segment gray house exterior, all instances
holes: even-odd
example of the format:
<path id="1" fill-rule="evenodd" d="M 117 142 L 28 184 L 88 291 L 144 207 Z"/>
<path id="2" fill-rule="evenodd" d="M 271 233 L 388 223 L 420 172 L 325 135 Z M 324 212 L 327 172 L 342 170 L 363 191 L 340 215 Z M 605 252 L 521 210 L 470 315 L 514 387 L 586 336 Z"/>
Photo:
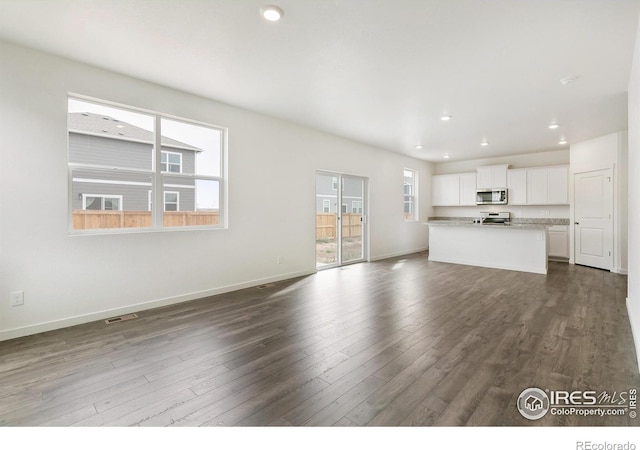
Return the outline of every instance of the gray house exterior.
<path id="1" fill-rule="evenodd" d="M 321 177 L 316 177 L 316 213 L 336 213 L 338 210 L 338 191 L 337 189 L 338 177 L 323 176 Z M 360 180 L 346 177 L 342 179 L 344 183 L 342 195 L 342 204 L 340 207 L 343 213 L 361 214 L 363 206 L 362 185 Z"/>
<path id="2" fill-rule="evenodd" d="M 151 211 L 151 176 L 126 172 L 127 169 L 152 171 L 154 133 L 136 126 L 104 115 L 89 113 L 68 113 L 69 142 L 69 162 L 89 166 L 103 166 L 107 168 L 125 169 L 121 172 L 88 168 L 84 169 L 74 169 L 72 176 L 72 209 L 77 210 L 104 210 Z M 170 177 L 168 173 L 195 173 L 196 155 L 201 149 L 163 136 L 161 140 L 162 148 L 162 172 L 166 173 L 164 191 L 165 211 L 194 211 L 196 206 L 194 181 Z"/>

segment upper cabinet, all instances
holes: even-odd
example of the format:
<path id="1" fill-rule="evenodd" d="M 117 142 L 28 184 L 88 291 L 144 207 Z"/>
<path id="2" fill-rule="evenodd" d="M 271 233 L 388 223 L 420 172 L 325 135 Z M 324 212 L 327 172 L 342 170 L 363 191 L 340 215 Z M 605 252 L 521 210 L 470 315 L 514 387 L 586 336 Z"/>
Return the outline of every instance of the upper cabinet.
<path id="1" fill-rule="evenodd" d="M 459 205 L 459 176 L 455 175 L 434 175 L 432 178 L 432 206 L 440 206 Z"/>
<path id="2" fill-rule="evenodd" d="M 542 167 L 523 169 L 508 170 L 509 205 L 565 205 L 569 204 L 568 193 L 568 166 L 554 166 L 550 167 Z"/>
<path id="3" fill-rule="evenodd" d="M 476 190 L 485 189 L 508 188 L 508 205 L 569 205 L 568 186 L 568 166 L 559 166 L 539 167 L 507 170 L 508 165 L 480 166 L 475 173 L 463 173 L 432 176 L 432 206 L 476 206 Z"/>
<path id="4" fill-rule="evenodd" d="M 507 187 L 507 172 L 509 165 L 505 164 L 503 165 L 496 165 L 477 167 L 477 189 L 486 189 L 503 188 Z"/>
<path id="5" fill-rule="evenodd" d="M 527 169 L 514 169 L 512 170 L 508 170 L 507 178 L 508 196 L 508 204 L 513 205 L 527 205 Z"/>
<path id="6" fill-rule="evenodd" d="M 432 176 L 432 206 L 448 206 L 475 205 L 476 187 L 476 173 L 465 173 L 459 174 L 436 175 Z"/>
<path id="7" fill-rule="evenodd" d="M 459 204 L 467 206 L 476 206 L 476 184 L 477 182 L 475 173 L 465 173 L 459 175 L 459 183 L 460 187 L 459 198 Z"/>
<path id="8" fill-rule="evenodd" d="M 527 170 L 527 204 L 539 205 L 548 204 L 548 170 L 545 168 L 534 168 Z"/>
<path id="9" fill-rule="evenodd" d="M 555 204 L 560 205 L 565 204 L 569 204 L 569 196 L 568 192 L 569 178 L 569 170 L 567 166 L 560 166 L 558 167 L 548 167 L 548 174 L 547 182 L 548 190 L 548 197 L 547 195 L 548 204 Z"/>

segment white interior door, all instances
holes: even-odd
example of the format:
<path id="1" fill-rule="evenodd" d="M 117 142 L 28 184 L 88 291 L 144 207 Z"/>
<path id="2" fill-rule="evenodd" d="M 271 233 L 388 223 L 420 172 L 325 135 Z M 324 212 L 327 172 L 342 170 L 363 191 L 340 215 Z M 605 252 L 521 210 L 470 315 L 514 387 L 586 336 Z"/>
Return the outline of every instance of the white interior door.
<path id="1" fill-rule="evenodd" d="M 608 270 L 612 270 L 613 230 L 613 182 L 611 169 L 600 170 L 574 174 L 574 197 L 575 201 L 574 220 L 575 263 Z"/>

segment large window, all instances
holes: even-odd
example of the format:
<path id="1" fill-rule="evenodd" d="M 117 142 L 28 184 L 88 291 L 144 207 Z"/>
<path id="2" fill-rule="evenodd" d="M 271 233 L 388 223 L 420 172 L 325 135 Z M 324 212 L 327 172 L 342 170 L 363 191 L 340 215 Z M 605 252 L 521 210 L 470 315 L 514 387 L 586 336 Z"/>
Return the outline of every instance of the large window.
<path id="1" fill-rule="evenodd" d="M 71 96 L 68 101 L 68 160 L 70 181 L 71 229 L 78 232 L 89 230 L 129 231 L 133 229 L 160 229 L 192 227 L 220 227 L 224 225 L 225 203 L 224 156 L 225 129 L 181 119 L 169 118 L 163 115 Z M 153 205 L 164 205 L 160 209 Z"/>
<path id="2" fill-rule="evenodd" d="M 417 192 L 416 188 L 417 184 L 417 171 L 409 169 L 404 169 L 404 221 L 418 221 L 417 204 Z"/>

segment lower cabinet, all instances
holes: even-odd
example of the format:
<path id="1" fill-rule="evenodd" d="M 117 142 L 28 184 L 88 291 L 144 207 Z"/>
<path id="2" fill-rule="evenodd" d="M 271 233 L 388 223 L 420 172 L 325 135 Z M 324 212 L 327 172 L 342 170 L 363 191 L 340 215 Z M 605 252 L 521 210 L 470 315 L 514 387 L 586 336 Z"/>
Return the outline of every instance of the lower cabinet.
<path id="1" fill-rule="evenodd" d="M 564 225 L 555 225 L 548 228 L 549 251 L 548 254 L 549 258 L 569 259 L 569 247 L 568 226 Z"/>

